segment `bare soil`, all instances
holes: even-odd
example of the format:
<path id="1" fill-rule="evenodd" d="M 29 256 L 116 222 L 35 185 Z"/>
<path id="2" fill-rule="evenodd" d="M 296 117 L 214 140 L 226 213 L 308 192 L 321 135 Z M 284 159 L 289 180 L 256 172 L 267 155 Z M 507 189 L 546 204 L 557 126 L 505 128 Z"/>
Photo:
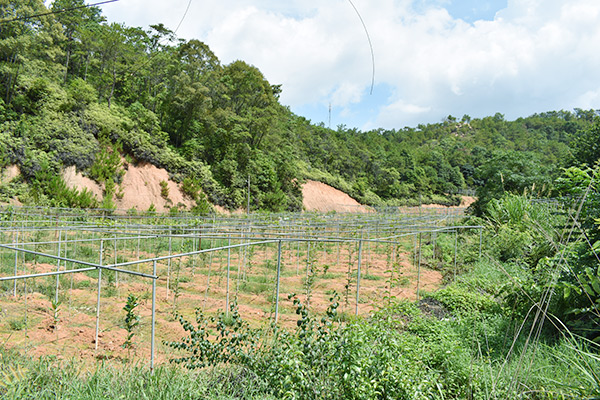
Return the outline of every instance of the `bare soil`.
<path id="1" fill-rule="evenodd" d="M 75 166 L 71 166 L 64 169 L 62 173 L 62 177 L 68 187 L 73 188 L 80 190 L 86 189 L 92 193 L 93 193 L 97 200 L 101 202 L 103 195 L 103 188 L 97 183 L 91 179 L 82 175 L 81 173 L 77 171 Z"/>
<path id="2" fill-rule="evenodd" d="M 303 208 L 307 211 L 355 213 L 366 213 L 374 211 L 370 208 L 362 205 L 345 193 L 341 191 L 323 183 L 309 180 L 302 186 L 303 202 Z"/>
<path id="3" fill-rule="evenodd" d="M 112 275 L 103 274 L 100 309 L 100 332 L 97 350 L 95 340 L 97 272 L 64 275 L 60 281 L 60 303 L 56 315 L 51 301 L 54 297 L 55 277 L 27 280 L 27 296 L 24 295 L 24 281 L 19 281 L 17 298 L 12 296 L 12 290 L 0 295 L 0 342 L 33 356 L 52 355 L 60 359 L 76 358 L 88 362 L 102 360 L 150 362 L 151 281 L 121 273 Z M 334 292 L 339 294 L 340 313 L 353 316 L 356 310 L 357 266 L 357 250 L 348 244 L 323 246 L 309 249 L 292 243 L 284 246 L 279 306 L 279 325 L 294 330 L 298 317 L 288 295 L 293 293 L 315 313 L 324 313 Z M 162 343 L 179 340 L 187 334 L 173 315 L 176 311 L 192 322 L 195 308 L 214 316 L 225 309 L 227 290 L 227 257 L 225 251 L 205 258 L 175 260 L 169 265 L 166 261 L 158 265 L 156 328 L 157 362 L 165 362 L 177 353 Z M 411 264 L 412 256 L 408 253 L 391 254 L 389 249 L 370 243 L 363 248 L 358 309 L 359 316 L 366 316 L 388 302 L 390 298 L 416 300 L 418 290 L 433 291 L 442 284 L 442 276 L 439 271 L 423 268 L 419 271 Z M 273 319 L 274 301 L 276 247 L 257 249 L 245 256 L 240 250 L 230 253 L 230 302 L 237 298 L 241 317 L 255 327 L 267 327 Z M 140 325 L 135 331 L 133 349 L 123 348 L 128 333 L 124 328 L 124 305 L 129 292 L 141 298 L 136 312 L 140 315 Z M 27 273 L 55 271 L 57 265 L 29 262 L 18 269 Z M 135 259 L 136 250 L 124 245 L 119 251 L 119 257 Z M 27 316 L 27 324 L 17 327 L 14 322 Z M 151 273 L 151 265 L 145 264 L 140 267 L 141 272 Z M 311 267 L 307 270 L 307 253 L 310 253 Z M 111 260 L 113 255 L 106 253 L 105 260 Z M 308 290 L 306 283 L 307 275 L 311 283 Z"/>
<path id="4" fill-rule="evenodd" d="M 178 206 L 184 210 L 194 206 L 194 202 L 184 195 L 179 184 L 171 180 L 166 170 L 147 163 L 142 163 L 135 165 L 129 164 L 123 160 L 126 169 L 120 186 L 117 190 L 123 195 L 116 196 L 115 203 L 118 210 L 125 211 L 133 209 L 140 213 L 147 210 L 153 205 L 157 212 L 167 212 L 172 206 Z M 68 167 L 63 171 L 62 176 L 68 186 L 80 190 L 86 189 L 92 192 L 99 201 L 103 199 L 103 188 L 96 182 L 84 176 L 73 167 Z M 168 196 L 164 198 L 161 192 L 161 181 L 167 182 Z"/>
<path id="5" fill-rule="evenodd" d="M 191 199 L 185 197 L 180 188 L 180 185 L 170 179 L 167 171 L 147 163 L 143 163 L 136 165 L 129 165 L 123 178 L 121 186 L 123 197 L 116 201 L 117 208 L 124 210 L 128 210 L 133 208 L 139 211 L 145 211 L 153 204 L 157 212 L 163 212 L 168 211 L 168 208 L 179 205 L 186 209 L 193 207 L 194 203 Z M 161 195 L 161 181 L 167 182 L 168 188 L 168 197 L 164 199 Z"/>

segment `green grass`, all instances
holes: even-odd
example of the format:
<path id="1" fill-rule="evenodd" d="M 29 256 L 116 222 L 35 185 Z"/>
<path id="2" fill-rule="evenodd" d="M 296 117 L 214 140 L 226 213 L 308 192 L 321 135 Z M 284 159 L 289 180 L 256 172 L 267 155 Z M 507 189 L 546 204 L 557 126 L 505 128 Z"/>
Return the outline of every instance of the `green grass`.
<path id="1" fill-rule="evenodd" d="M 21 317 L 17 318 L 13 318 L 9 320 L 8 321 L 8 326 L 10 330 L 15 331 L 20 331 L 25 329 L 27 325 L 27 319 L 24 317 Z"/>
<path id="2" fill-rule="evenodd" d="M 95 369 L 85 373 L 76 361 L 61 362 L 51 357 L 35 360 L 23 357 L 11 351 L 0 349 L 0 375 L 3 379 L 0 383 L 0 394 L 3 399 L 79 399 L 83 400 L 112 399 L 231 399 L 275 399 L 269 395 L 265 383 L 249 372 L 241 368 L 230 367 L 182 373 L 180 368 L 167 365 L 158 367 L 152 374 L 147 367 L 139 364 L 111 365 L 99 362 Z"/>

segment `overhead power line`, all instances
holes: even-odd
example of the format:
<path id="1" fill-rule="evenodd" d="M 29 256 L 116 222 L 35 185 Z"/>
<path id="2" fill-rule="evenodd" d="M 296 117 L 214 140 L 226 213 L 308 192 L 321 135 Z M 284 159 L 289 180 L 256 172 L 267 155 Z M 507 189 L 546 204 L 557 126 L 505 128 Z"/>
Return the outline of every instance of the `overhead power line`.
<path id="1" fill-rule="evenodd" d="M 79 9 L 87 8 L 100 5 L 111 3 L 119 1 L 120 0 L 107 0 L 102 2 L 67 8 L 58 10 L 54 10 L 43 13 L 13 18 L 5 20 L 0 20 L 0 24 L 7 23 L 35 18 L 48 15 L 57 14 L 72 11 Z"/>
<path id="2" fill-rule="evenodd" d="M 371 55 L 372 61 L 372 69 L 371 86 L 370 93 L 372 96 L 374 86 L 375 72 L 375 63 L 374 52 L 370 36 L 365 23 L 361 15 L 356 7 L 352 1 L 353 0 L 348 0 L 354 9 L 360 20 L 362 24 L 367 37 L 370 48 Z"/>

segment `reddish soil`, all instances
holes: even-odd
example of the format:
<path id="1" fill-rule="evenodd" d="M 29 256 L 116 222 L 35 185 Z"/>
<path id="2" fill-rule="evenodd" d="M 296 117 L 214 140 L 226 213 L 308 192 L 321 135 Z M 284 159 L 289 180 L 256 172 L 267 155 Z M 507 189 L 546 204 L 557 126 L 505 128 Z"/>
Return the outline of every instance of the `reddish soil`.
<path id="1" fill-rule="evenodd" d="M 28 290 L 27 300 L 24 295 L 24 281 L 19 282 L 17 299 L 7 292 L 1 297 L 2 313 L 0 320 L 0 342 L 33 356 L 54 355 L 61 359 L 77 358 L 86 361 L 109 359 L 119 361 L 138 360 L 144 364 L 150 361 L 151 281 L 121 273 L 116 276 L 103 273 L 98 351 L 94 347 L 97 273 L 63 275 L 60 281 L 60 302 L 56 320 L 50 299 L 54 299 L 55 277 L 27 280 Z M 194 308 L 202 309 L 209 315 L 215 315 L 225 307 L 226 287 L 226 252 L 209 257 L 174 261 L 170 266 L 165 263 L 158 264 L 156 329 L 157 362 L 165 362 L 176 354 L 162 342 L 180 340 L 186 334 L 172 312 L 176 310 L 190 321 L 194 321 Z M 356 285 L 357 253 L 355 248 L 346 244 L 311 249 L 312 282 L 309 301 L 306 292 L 306 245 L 301 246 L 299 253 L 296 244 L 284 245 L 279 308 L 279 325 L 292 329 L 296 326 L 297 314 L 287 294 L 293 293 L 314 312 L 324 313 L 335 290 L 340 296 L 340 312 L 353 316 L 356 308 Z M 364 317 L 386 304 L 388 296 L 416 300 L 417 282 L 417 270 L 411 264 L 411 254 L 399 253 L 394 261 L 386 249 L 368 243 L 363 249 L 358 314 Z M 237 293 L 240 315 L 254 327 L 267 327 L 273 316 L 276 248 L 256 249 L 249 256 L 249 262 L 243 271 L 243 252 L 232 250 L 230 261 L 230 298 L 232 303 Z M 128 334 L 123 326 L 124 315 L 123 307 L 129 293 L 135 293 L 141 300 L 137 312 L 140 316 L 140 325 L 135 332 L 133 349 L 122 348 Z M 440 272 L 422 268 L 420 272 L 419 289 L 431 291 L 441 286 L 442 277 Z M 53 271 L 58 267 L 50 263 L 28 263 L 18 269 L 28 273 Z M 120 256 L 134 260 L 135 249 L 119 250 Z M 15 322 L 27 314 L 27 328 L 15 328 Z M 149 264 L 141 265 L 141 272 L 151 272 Z M 169 291 L 167 291 L 167 276 L 169 276 Z M 39 293 L 44 286 L 46 295 Z M 390 269 L 394 272 L 390 280 Z"/>
<path id="2" fill-rule="evenodd" d="M 97 200 L 101 202 L 103 195 L 103 188 L 97 183 L 91 179 L 82 175 L 81 173 L 77 171 L 75 166 L 71 166 L 64 169 L 62 173 L 62 177 L 68 187 L 73 188 L 80 190 L 86 189 L 92 193 L 93 193 Z"/>
<path id="3" fill-rule="evenodd" d="M 117 209 L 123 212 L 132 209 L 141 212 L 148 210 L 153 204 L 157 212 L 167 212 L 171 206 L 179 206 L 183 209 L 189 209 L 194 206 L 194 202 L 182 193 L 180 185 L 170 179 L 167 171 L 147 163 L 143 163 L 136 165 L 129 164 L 123 160 L 123 164 L 126 168 L 121 185 L 117 190 L 123 195 L 116 197 L 115 202 Z M 99 201 L 103 198 L 103 188 L 94 181 L 77 172 L 74 167 L 67 167 L 61 175 L 69 187 L 81 190 L 85 188 L 93 193 Z M 168 196 L 163 198 L 161 192 L 161 181 L 167 182 Z"/>
<path id="4" fill-rule="evenodd" d="M 152 204 L 158 212 L 168 211 L 168 207 L 180 205 L 189 210 L 195 204 L 192 200 L 185 197 L 181 191 L 179 184 L 169 179 L 168 172 L 164 169 L 158 168 L 153 165 L 146 163 L 136 165 L 129 165 L 123 178 L 121 188 L 123 195 L 122 199 L 116 201 L 117 208 L 124 210 L 128 210 L 133 208 L 139 211 L 146 211 Z M 167 182 L 168 188 L 168 196 L 166 199 L 161 196 L 161 181 Z"/>
<path id="5" fill-rule="evenodd" d="M 10 165 L 3 169 L 0 176 L 0 182 L 4 184 L 9 182 L 20 174 L 20 170 L 18 166 L 16 165 Z"/>
<path id="6" fill-rule="evenodd" d="M 302 187 L 303 201 L 303 206 L 306 211 L 334 212 L 345 212 L 362 213 L 373 212 L 370 208 L 362 205 L 345 193 L 321 182 L 308 180 Z"/>

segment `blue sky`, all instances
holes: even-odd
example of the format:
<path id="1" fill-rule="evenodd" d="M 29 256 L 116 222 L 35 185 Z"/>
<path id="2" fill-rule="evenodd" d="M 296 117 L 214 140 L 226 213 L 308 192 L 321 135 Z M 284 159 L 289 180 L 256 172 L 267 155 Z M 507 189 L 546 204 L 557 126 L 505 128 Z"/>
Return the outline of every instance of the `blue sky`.
<path id="1" fill-rule="evenodd" d="M 507 7 L 507 0 L 449 0 L 447 1 L 442 1 L 434 2 L 433 5 L 435 5 L 446 8 L 452 17 L 472 23 L 478 20 L 493 20 L 497 12 Z"/>
<path id="2" fill-rule="evenodd" d="M 224 64 L 240 59 L 258 67 L 272 84 L 283 84 L 281 103 L 316 123 L 328 123 L 328 110 L 331 103 L 331 126 L 344 125 L 361 129 L 396 128 L 440 121 L 447 115 L 481 117 L 500 112 L 510 119 L 551 110 L 582 108 L 600 109 L 600 1 L 590 0 L 352 0 L 368 28 L 375 56 L 375 87 L 370 96 L 372 68 L 370 49 L 361 23 L 348 0 L 143 0 L 121 0 L 101 7 L 109 21 L 144 27 L 160 22 L 173 29 L 178 25 L 188 5 L 189 9 L 177 34 L 186 39 L 196 38 L 206 42 Z"/>

